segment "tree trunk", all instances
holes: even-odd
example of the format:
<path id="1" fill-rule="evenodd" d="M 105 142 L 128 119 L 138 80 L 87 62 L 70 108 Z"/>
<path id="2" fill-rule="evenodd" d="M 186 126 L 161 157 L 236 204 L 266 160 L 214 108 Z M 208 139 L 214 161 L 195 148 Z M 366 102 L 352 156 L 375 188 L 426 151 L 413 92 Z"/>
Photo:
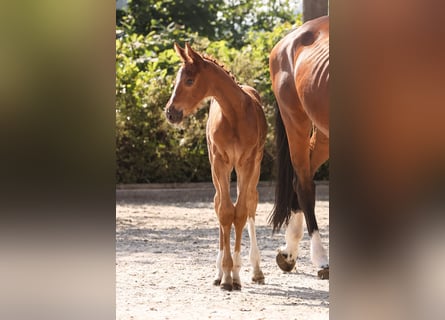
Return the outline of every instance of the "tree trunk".
<path id="1" fill-rule="evenodd" d="M 321 16 L 328 15 L 328 0 L 303 0 L 303 21 L 305 22 Z"/>

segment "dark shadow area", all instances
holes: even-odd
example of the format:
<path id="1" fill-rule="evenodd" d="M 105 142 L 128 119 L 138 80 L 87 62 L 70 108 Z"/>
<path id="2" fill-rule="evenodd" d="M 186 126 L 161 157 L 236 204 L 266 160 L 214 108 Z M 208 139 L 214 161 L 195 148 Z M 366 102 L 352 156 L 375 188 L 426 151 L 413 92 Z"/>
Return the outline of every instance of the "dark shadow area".
<path id="1" fill-rule="evenodd" d="M 317 301 L 321 299 L 325 300 L 329 300 L 329 293 L 325 291 L 320 290 L 316 290 L 312 288 L 304 287 L 297 287 L 297 286 L 285 288 L 277 284 L 272 284 L 268 283 L 270 284 L 266 284 L 268 290 L 261 290 L 249 289 L 247 292 L 254 295 L 276 296 L 286 298 L 296 298 L 309 301 L 313 300 Z M 296 302 L 294 301 L 290 302 L 283 299 L 283 303 L 279 305 L 305 305 L 311 307 L 316 306 L 320 307 L 329 308 L 329 303 L 324 301 L 320 304 L 305 303 L 300 301 Z M 298 274 L 295 275 L 298 276 Z"/>
<path id="2" fill-rule="evenodd" d="M 169 203 L 173 205 L 183 203 L 193 203 L 197 202 L 212 203 L 214 198 L 215 190 L 211 183 L 192 183 L 188 184 L 164 185 L 141 185 L 119 186 L 116 192 L 116 202 L 120 204 Z M 275 198 L 275 185 L 271 182 L 260 182 L 257 188 L 259 193 L 259 202 L 273 202 Z M 321 201 L 329 201 L 329 182 L 321 181 L 316 183 L 316 200 Z M 231 192 L 232 200 L 236 201 L 236 183 L 231 182 Z"/>
<path id="3" fill-rule="evenodd" d="M 134 226 L 128 228 L 124 228 L 116 233 L 116 253 L 128 254 L 130 255 L 135 252 L 142 251 L 155 254 L 180 254 L 186 254 L 190 252 L 191 248 L 195 251 L 206 250 L 213 247 L 212 251 L 216 249 L 218 241 L 218 227 L 181 229 L 176 227 L 170 228 L 141 228 Z"/>

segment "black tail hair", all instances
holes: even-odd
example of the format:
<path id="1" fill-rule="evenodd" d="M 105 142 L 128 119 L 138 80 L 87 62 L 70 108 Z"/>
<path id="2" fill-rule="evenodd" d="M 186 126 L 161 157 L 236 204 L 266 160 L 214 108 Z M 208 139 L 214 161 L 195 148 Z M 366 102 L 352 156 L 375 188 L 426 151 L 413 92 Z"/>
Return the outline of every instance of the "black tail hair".
<path id="1" fill-rule="evenodd" d="M 297 196 L 294 190 L 293 186 L 296 181 L 297 177 L 293 168 L 290 156 L 288 140 L 280 112 L 277 103 L 276 105 L 275 119 L 276 117 L 275 130 L 276 149 L 277 157 L 277 176 L 275 190 L 275 202 L 274 207 L 269 217 L 269 224 L 272 224 L 273 228 L 273 233 L 278 232 L 283 224 L 288 224 L 291 213 L 291 211 L 295 211 L 300 209 Z"/>

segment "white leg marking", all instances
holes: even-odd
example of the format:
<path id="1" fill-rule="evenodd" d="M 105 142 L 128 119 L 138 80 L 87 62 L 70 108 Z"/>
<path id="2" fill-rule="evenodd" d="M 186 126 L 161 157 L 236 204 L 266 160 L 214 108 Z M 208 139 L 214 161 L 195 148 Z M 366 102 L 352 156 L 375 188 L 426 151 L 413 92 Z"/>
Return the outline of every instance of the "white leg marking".
<path id="1" fill-rule="evenodd" d="M 257 243 L 255 226 L 255 222 L 253 218 L 249 217 L 248 220 L 248 232 L 250 240 L 250 247 L 249 256 L 250 262 L 253 268 L 255 269 L 259 269 L 260 258 L 260 254 L 259 249 Z"/>
<path id="2" fill-rule="evenodd" d="M 303 238 L 304 232 L 303 225 L 304 217 L 302 212 L 298 212 L 292 214 L 288 225 L 286 230 L 285 237 L 286 245 L 280 248 L 280 253 L 287 255 L 287 259 L 285 260 L 292 261 L 296 261 L 298 254 L 299 241 Z"/>
<path id="3" fill-rule="evenodd" d="M 327 256 L 326 251 L 323 246 L 322 244 L 320 235 L 318 231 L 314 231 L 311 238 L 311 244 L 310 248 L 311 260 L 314 265 L 320 268 L 327 268 L 329 265 Z"/>
<path id="4" fill-rule="evenodd" d="M 215 280 L 217 280 L 221 281 L 223 273 L 222 266 L 222 262 L 223 250 L 219 251 L 217 258 L 216 263 L 217 270 Z"/>
<path id="5" fill-rule="evenodd" d="M 264 283 L 264 276 L 261 270 L 260 265 L 260 252 L 258 246 L 256 237 L 255 222 L 253 218 L 249 217 L 248 220 L 248 230 L 250 241 L 250 245 L 249 258 L 252 268 L 252 281 L 260 283 Z"/>
<path id="6" fill-rule="evenodd" d="M 240 252 L 234 252 L 233 257 L 233 264 L 232 275 L 233 281 L 238 283 L 240 284 L 241 282 L 239 274 L 240 270 L 242 265 Z"/>

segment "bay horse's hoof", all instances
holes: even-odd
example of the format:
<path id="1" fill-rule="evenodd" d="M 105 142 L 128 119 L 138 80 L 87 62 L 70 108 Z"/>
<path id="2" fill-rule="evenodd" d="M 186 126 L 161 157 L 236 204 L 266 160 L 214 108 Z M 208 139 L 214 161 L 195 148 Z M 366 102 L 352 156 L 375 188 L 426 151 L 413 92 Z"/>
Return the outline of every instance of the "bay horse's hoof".
<path id="1" fill-rule="evenodd" d="M 228 291 L 232 291 L 233 287 L 231 284 L 224 283 L 226 284 L 221 284 L 220 287 L 222 290 Z"/>
<path id="2" fill-rule="evenodd" d="M 213 285 L 218 286 L 221 284 L 221 279 L 215 279 L 213 283 Z"/>
<path id="3" fill-rule="evenodd" d="M 329 267 L 325 268 L 324 268 L 318 271 L 318 275 L 319 279 L 325 280 L 323 279 L 329 279 Z"/>
<path id="4" fill-rule="evenodd" d="M 284 255 L 280 252 L 279 251 L 276 257 L 276 262 L 279 267 L 282 271 L 289 272 L 293 270 L 296 264 L 296 260 L 291 260 L 291 262 L 289 262 L 286 260 L 286 256 Z"/>

